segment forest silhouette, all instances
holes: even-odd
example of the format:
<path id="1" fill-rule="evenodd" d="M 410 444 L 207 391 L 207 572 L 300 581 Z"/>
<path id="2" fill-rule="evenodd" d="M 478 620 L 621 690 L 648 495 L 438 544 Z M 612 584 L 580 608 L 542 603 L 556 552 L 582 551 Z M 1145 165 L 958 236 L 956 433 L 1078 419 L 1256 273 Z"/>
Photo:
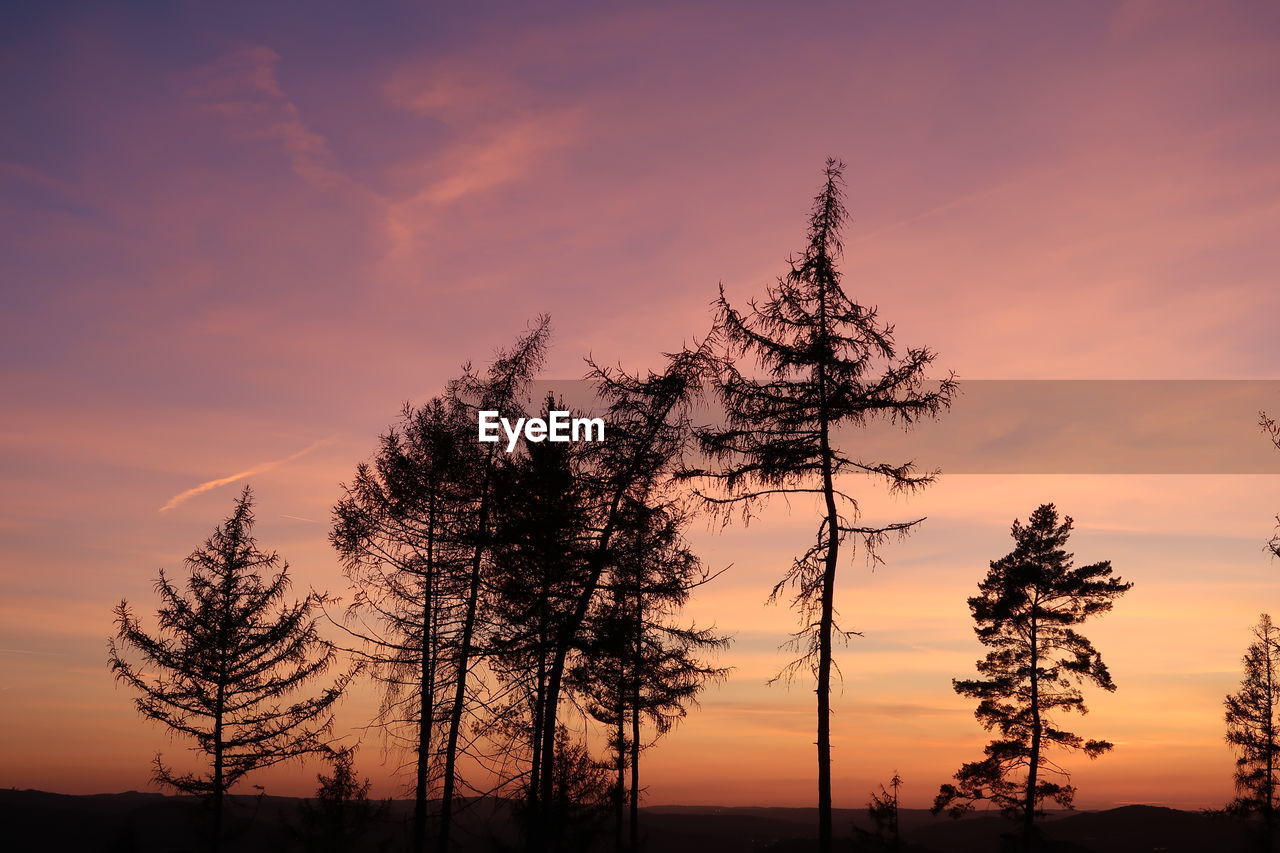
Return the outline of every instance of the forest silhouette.
<path id="1" fill-rule="evenodd" d="M 910 496 L 943 473 L 910 460 L 859 457 L 856 433 L 875 422 L 903 429 L 944 417 L 963 389 L 953 373 L 929 379 L 938 355 L 925 346 L 900 347 L 891 324 L 847 293 L 840 270 L 845 213 L 842 163 L 829 159 L 807 221 L 806 242 L 760 299 L 736 308 L 721 289 L 705 337 L 635 374 L 588 359 L 586 376 L 607 436 L 600 442 L 521 442 L 514 452 L 476 440 L 478 411 L 537 417 L 566 405 L 530 395 L 551 343 L 551 319 L 543 316 L 480 368 L 467 363 L 435 398 L 405 406 L 339 491 L 328 532 L 348 588 L 290 595 L 296 575 L 253 537 L 254 494 L 247 486 L 181 573 L 161 571 L 154 587 L 159 603 L 120 602 L 108 651 L 111 673 L 132 692 L 139 715 L 171 732 L 198 760 L 192 771 L 155 756 L 154 782 L 179 797 L 63 798 L 31 792 L 1 792 L 0 807 L 24 823 L 75 815 L 92 838 L 61 829 L 67 849 L 472 851 L 813 850 L 1274 850 L 1280 760 L 1280 635 L 1264 613 L 1244 657 L 1240 691 L 1225 698 L 1226 742 L 1237 758 L 1236 800 L 1211 814 L 1138 807 L 1073 816 L 1072 760 L 1102 758 L 1115 745 L 1067 732 L 1062 717 L 1085 710 L 1083 689 L 1122 690 L 1079 625 L 1107 614 L 1130 587 L 1105 560 L 1076 566 L 1066 547 L 1073 523 L 1049 499 L 1011 526 L 1014 550 L 993 561 L 968 604 L 986 657 L 952 689 L 976 701 L 975 722 L 995 736 L 983 754 L 938 787 L 933 812 L 900 807 L 899 792 L 925 781 L 893 776 L 857 811 L 834 807 L 831 727 L 841 648 L 858 630 L 841 622 L 834 603 L 842 572 L 855 562 L 882 563 L 893 538 L 928 535 L 927 519 L 875 520 L 864 518 L 859 489 L 875 487 Z M 644 808 L 644 760 L 727 672 L 718 654 L 732 639 L 685 616 L 687 602 L 728 567 L 706 565 L 687 541 L 691 524 L 750 524 L 764 503 L 798 497 L 815 511 L 812 541 L 761 595 L 791 605 L 798 623 L 788 645 L 796 656 L 776 679 L 814 685 L 813 810 Z M 353 683 L 374 683 L 382 701 L 366 735 L 403 757 L 404 800 L 376 801 L 359 769 L 360 745 L 334 736 L 333 707 Z M 254 772 L 288 760 L 318 765 L 316 794 L 302 802 L 253 792 Z M 1280 427 L 1264 413 L 1260 428 L 1280 450 Z M 715 424 L 698 420 L 708 402 L 724 414 Z"/>

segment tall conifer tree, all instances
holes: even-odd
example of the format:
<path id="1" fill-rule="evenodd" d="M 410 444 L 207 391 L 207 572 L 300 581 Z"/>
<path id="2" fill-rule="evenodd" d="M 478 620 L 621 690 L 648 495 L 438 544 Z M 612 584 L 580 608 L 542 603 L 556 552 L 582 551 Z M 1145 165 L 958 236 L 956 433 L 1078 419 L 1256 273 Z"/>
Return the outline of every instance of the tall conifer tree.
<path id="1" fill-rule="evenodd" d="M 494 485 L 500 463 L 497 443 L 489 443 L 478 460 L 474 486 L 474 520 L 470 555 L 454 667 L 453 693 L 445 738 L 441 803 L 439 850 L 444 853 L 450 849 L 454 806 L 459 779 L 457 768 L 463 724 L 470 709 L 467 696 L 472 683 L 472 671 L 481 655 L 478 640 L 481 630 L 482 578 L 486 561 L 491 559 L 494 492 Z M 550 333 L 550 317 L 542 314 L 509 350 L 499 350 L 485 373 L 474 372 L 468 364 L 462 378 L 451 385 L 450 394 L 470 411 L 495 410 L 511 417 L 522 410 L 522 397 L 543 362 Z"/>
<path id="2" fill-rule="evenodd" d="M 736 506 L 748 517 L 754 504 L 773 495 L 812 495 L 821 503 L 815 543 L 796 559 L 772 592 L 774 598 L 789 594 L 802 622 L 794 641 L 801 656 L 784 673 L 785 678 L 809 668 L 817 681 L 817 794 L 820 850 L 827 853 L 832 844 L 831 745 L 831 692 L 835 638 L 848 635 L 838 627 L 835 600 L 839 561 L 860 542 L 870 559 L 889 534 L 904 534 L 923 519 L 877 526 L 863 524 L 858 501 L 844 488 L 843 475 L 866 474 L 900 492 L 926 486 L 934 476 L 917 472 L 911 464 L 864 460 L 842 446 L 840 430 L 880 419 L 904 425 L 933 416 L 949 406 L 956 385 L 950 376 L 931 386 L 924 376 L 935 356 L 928 348 L 898 350 L 892 328 L 879 320 L 876 310 L 856 303 L 846 293 L 837 263 L 842 251 L 840 233 L 847 217 L 843 200 L 843 163 L 828 159 L 824 183 L 809 217 L 808 244 L 760 304 L 753 301 L 745 312 L 732 307 L 721 289 L 715 333 L 727 350 L 717 386 L 726 414 L 726 428 L 701 431 L 700 447 L 717 465 L 684 472 L 684 476 L 705 483 L 700 494 L 726 515 Z M 744 360 L 763 370 L 764 378 L 754 378 Z"/>
<path id="3" fill-rule="evenodd" d="M 406 406 L 399 424 L 384 435 L 373 461 L 360 465 L 344 499 L 336 506 L 332 540 L 355 592 L 344 625 L 363 641 L 362 652 L 385 687 L 381 721 L 395 738 L 407 723 L 414 730 L 406 743 L 415 752 L 413 850 L 425 849 L 429 799 L 439 791 L 438 849 L 445 852 L 450 846 L 464 723 L 476 712 L 478 691 L 472 675 L 480 655 L 482 572 L 491 558 L 494 478 L 499 463 L 495 445 L 477 442 L 476 410 L 492 408 L 512 417 L 521 411 L 521 398 L 541 362 L 549 332 L 549 319 L 543 316 L 508 350 L 499 351 L 486 372 L 475 372 L 467 364 L 462 378 L 451 383 L 447 393 L 418 407 Z"/>
<path id="4" fill-rule="evenodd" d="M 418 853 L 426 848 L 429 800 L 438 788 L 441 756 L 457 677 L 459 633 L 464 621 L 475 519 L 475 485 L 481 456 L 471 420 L 454 398 L 441 396 L 417 408 L 406 407 L 401 424 L 384 435 L 374 461 L 359 465 L 354 479 L 335 508 L 332 540 L 354 592 L 342 626 L 362 642 L 358 652 L 384 689 L 379 721 L 387 735 L 414 753 L 414 813 L 410 849 Z"/>
<path id="5" fill-rule="evenodd" d="M 590 498 L 580 474 L 582 446 L 569 443 L 530 443 L 502 466 L 495 481 L 495 508 L 493 558 L 487 577 L 488 665 L 504 686 L 508 698 L 506 710 L 500 712 L 507 741 L 520 745 L 509 754 L 528 766 L 519 788 L 524 800 L 522 816 L 529 848 L 541 846 L 544 824 L 564 820 L 551 813 L 564 798 L 544 787 L 544 778 L 555 778 L 556 759 L 546 748 L 545 733 L 550 729 L 559 749 L 567 741 L 556 730 L 558 716 L 550 710 L 550 680 L 561 643 L 571 643 L 563 656 L 567 661 L 578 648 L 577 634 L 567 631 L 578 601 L 590 579 L 587 553 L 591 536 Z M 547 410 L 563 405 L 547 400 Z"/>
<path id="6" fill-rule="evenodd" d="M 659 502 L 689 438 L 689 410 L 705 375 L 708 354 L 701 348 L 670 355 L 662 372 L 636 375 L 594 365 L 588 377 L 604 407 L 605 440 L 574 445 L 530 442 L 515 458 L 519 467 L 520 454 L 558 464 L 561 484 L 539 510 L 529 490 L 501 503 L 508 516 L 533 515 L 564 505 L 569 497 L 574 502 L 555 523 L 566 534 L 575 527 L 579 530 L 551 550 L 563 551 L 561 570 L 568 569 L 571 579 L 555 596 L 552 622 L 540 662 L 541 695 L 532 761 L 538 769 L 536 788 L 528 791 L 532 814 L 527 846 L 538 852 L 562 849 L 568 839 L 555 814 L 557 775 L 566 743 L 559 712 L 572 687 L 568 680 L 573 658 L 588 638 L 588 618 L 604 590 L 615 563 L 618 537 L 624 532 L 628 507 Z M 498 557 L 495 568 L 500 576 L 508 571 Z"/>
<path id="7" fill-rule="evenodd" d="M 1252 631 L 1254 639 L 1243 658 L 1244 675 L 1239 690 L 1225 697 L 1226 741 L 1237 751 L 1235 781 L 1237 797 L 1228 807 L 1229 811 L 1244 815 L 1258 815 L 1261 824 L 1260 849 L 1269 851 L 1273 848 L 1277 808 L 1280 803 L 1280 704 L 1280 630 L 1273 624 L 1269 615 L 1264 613 Z"/>
<path id="8" fill-rule="evenodd" d="M 184 589 L 162 570 L 155 587 L 161 599 L 158 633 L 148 634 L 125 600 L 116 609 L 117 636 L 109 643 L 110 666 L 118 679 L 140 692 L 134 703 L 141 714 L 192 740 L 209 765 L 206 773 L 180 773 L 156 757 L 156 781 L 183 793 L 203 796 L 212 803 L 212 846 L 216 850 L 223 837 L 224 797 L 248 773 L 325 748 L 323 740 L 331 725 L 330 710 L 351 678 L 349 672 L 315 695 L 289 698 L 328 670 L 336 659 L 332 646 L 320 637 L 316 625 L 320 597 L 312 593 L 290 604 L 286 599 L 290 583 L 287 565 L 276 554 L 260 551 L 253 536 L 252 493 L 246 486 L 232 513 L 186 561 L 189 574 Z M 130 660 L 132 650 L 141 660 Z"/>
<path id="9" fill-rule="evenodd" d="M 704 653 L 726 646 L 729 640 L 710 629 L 679 625 L 678 616 L 693 590 L 713 578 L 685 542 L 683 532 L 689 520 L 678 505 L 630 506 L 603 596 L 590 619 L 580 661 L 574 671 L 573 683 L 582 692 L 589 715 L 608 727 L 615 774 L 615 848 L 623 850 L 622 826 L 629 826 L 629 850 L 639 850 L 640 759 L 643 750 L 669 732 L 684 715 L 707 683 L 724 677 L 728 671 L 703 661 Z"/>

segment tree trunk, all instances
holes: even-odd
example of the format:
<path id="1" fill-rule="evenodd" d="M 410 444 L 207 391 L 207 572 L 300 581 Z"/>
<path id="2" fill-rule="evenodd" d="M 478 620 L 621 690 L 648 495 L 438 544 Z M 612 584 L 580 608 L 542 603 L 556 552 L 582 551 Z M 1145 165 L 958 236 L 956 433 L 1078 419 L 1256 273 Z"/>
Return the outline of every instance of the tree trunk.
<path id="1" fill-rule="evenodd" d="M 543 822 L 542 777 L 545 771 L 542 733 L 544 728 L 547 688 L 547 662 L 546 657 L 550 643 L 545 612 L 539 618 L 537 651 L 538 657 L 536 679 L 534 689 L 530 736 L 531 764 L 527 792 L 528 813 L 525 818 L 525 833 L 526 849 L 532 853 L 542 849 Z M 544 580 L 543 591 L 544 601 L 546 585 Z"/>
<path id="2" fill-rule="evenodd" d="M 564 672 L 570 647 L 575 642 L 604 570 L 607 552 L 615 525 L 622 494 L 618 491 L 613 497 L 595 552 L 592 556 L 589 580 L 579 597 L 574 613 L 565 628 L 557 633 L 556 646 L 550 669 L 543 713 L 542 752 L 543 771 L 540 796 L 543 812 L 541 845 L 545 851 L 555 830 L 549 819 L 549 805 L 553 800 L 554 789 L 555 745 L 559 703 Z"/>
<path id="3" fill-rule="evenodd" d="M 428 512 L 426 571 L 423 588 L 421 654 L 419 697 L 418 741 L 417 745 L 413 833 L 410 843 L 411 853 L 422 853 L 426 847 L 428 813 L 430 745 L 434 699 L 433 690 L 433 670 L 431 665 L 433 576 L 435 517 L 433 500 Z"/>
<path id="4" fill-rule="evenodd" d="M 425 850 L 428 818 L 427 812 L 428 800 L 430 745 L 432 722 L 432 709 L 431 672 L 427 655 L 424 649 L 424 656 L 422 661 L 419 691 L 420 708 L 418 726 L 418 740 L 416 754 L 417 761 L 415 787 L 413 835 L 410 847 L 412 853 L 421 853 Z"/>
<path id="5" fill-rule="evenodd" d="M 545 719 L 547 680 L 545 659 L 540 652 L 536 679 L 532 725 L 532 752 L 530 778 L 530 790 L 533 802 L 538 803 L 541 793 L 541 781 L 543 770 L 542 735 Z"/>
<path id="6" fill-rule="evenodd" d="M 223 816 L 224 762 L 222 733 L 223 725 L 223 686 L 218 685 L 214 726 L 214 747 L 213 812 L 212 819 L 213 827 L 210 847 L 216 853 L 220 848 L 223 831 Z"/>
<path id="7" fill-rule="evenodd" d="M 1265 631 L 1262 639 L 1267 667 L 1266 701 L 1267 723 L 1265 728 L 1267 739 L 1266 764 L 1266 774 L 1263 791 L 1262 819 L 1263 849 L 1270 853 L 1274 848 L 1274 802 L 1275 792 L 1274 775 L 1275 771 L 1274 764 L 1277 745 L 1276 740 L 1274 699 L 1276 686 L 1274 682 L 1275 668 L 1274 652 L 1275 646 L 1271 637 L 1271 631 Z"/>
<path id="8" fill-rule="evenodd" d="M 1023 827 L 1024 845 L 1027 850 L 1037 850 L 1035 819 L 1036 803 L 1036 789 L 1038 782 L 1038 771 L 1041 748 L 1042 728 L 1039 699 L 1038 650 L 1038 630 L 1037 621 L 1033 611 L 1030 629 L 1030 701 L 1032 716 L 1032 733 L 1026 791 L 1024 804 Z"/>
<path id="9" fill-rule="evenodd" d="M 831 775 L 830 686 L 833 654 L 834 592 L 837 570 L 840 539 L 838 508 L 836 504 L 826 400 L 826 372 L 819 370 L 820 399 L 820 450 L 822 457 L 822 477 L 828 541 L 822 580 L 819 625 L 817 681 L 817 736 L 819 853 L 831 853 L 833 841 Z"/>
<path id="10" fill-rule="evenodd" d="M 225 779 L 225 762 L 223 733 L 227 685 L 229 681 L 227 651 L 230 640 L 230 628 L 226 609 L 223 609 L 219 639 L 220 644 L 218 678 L 215 697 L 214 724 L 213 830 L 210 848 L 215 853 L 220 850 L 223 833 L 223 818 Z M 223 596 L 224 608 L 233 598 L 233 580 L 229 573 L 223 580 Z"/>
<path id="11" fill-rule="evenodd" d="M 618 715 L 615 733 L 615 772 L 616 776 L 614 798 L 615 820 L 614 832 L 615 838 L 615 852 L 620 853 L 623 849 L 623 837 L 626 787 L 625 786 L 626 752 L 627 746 L 625 740 L 625 707 L 621 701 L 615 710 Z"/>
<path id="12" fill-rule="evenodd" d="M 639 853 L 639 817 L 638 806 L 640 790 L 639 781 L 641 692 L 640 675 L 642 668 L 643 647 L 645 619 L 643 589 L 643 571 L 636 572 L 635 604 L 635 619 L 633 639 L 633 654 L 631 684 L 631 771 L 629 804 L 630 810 L 630 853 Z"/>
<path id="13" fill-rule="evenodd" d="M 537 850 L 542 853 L 551 849 L 551 843 L 555 830 L 551 807 L 555 796 L 554 788 L 556 761 L 555 745 L 559 701 L 563 672 L 566 662 L 567 650 L 562 642 L 555 652 L 548 678 L 542 713 L 541 776 L 539 780 L 540 788 L 538 795 L 539 804 Z"/>
<path id="14" fill-rule="evenodd" d="M 638 807 L 640 791 L 639 780 L 640 742 L 639 705 L 638 700 L 632 713 L 631 772 L 629 805 L 630 809 L 629 831 L 630 835 L 630 853 L 638 853 L 640 848 L 639 837 L 639 816 Z"/>
<path id="15" fill-rule="evenodd" d="M 834 590 L 838 552 L 838 540 L 833 532 L 826 559 L 822 584 L 818 653 L 817 687 L 818 816 L 819 820 L 819 850 L 823 853 L 830 853 L 833 841 L 831 775 L 831 728 L 830 687 L 832 667 L 832 639 L 834 615 Z M 834 527 L 834 500 L 828 491 L 828 502 L 831 509 L 828 523 Z"/>
<path id="16" fill-rule="evenodd" d="M 477 521 L 477 541 L 472 561 L 464 618 L 456 665 L 454 696 L 450 714 L 445 753 L 444 777 L 441 804 L 439 844 L 440 853 L 448 853 L 451 841 L 452 810 L 456 778 L 456 757 L 465 699 L 465 690 L 469 673 L 471 647 L 476 622 L 483 558 L 488 525 L 490 477 L 493 463 L 493 450 L 487 456 Z"/>

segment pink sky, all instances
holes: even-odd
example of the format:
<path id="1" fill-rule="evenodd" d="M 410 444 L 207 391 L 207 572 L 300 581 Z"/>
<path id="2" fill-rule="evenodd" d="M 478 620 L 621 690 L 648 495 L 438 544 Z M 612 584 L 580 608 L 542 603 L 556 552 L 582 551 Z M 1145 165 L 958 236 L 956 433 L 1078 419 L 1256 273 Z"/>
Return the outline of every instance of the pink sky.
<path id="1" fill-rule="evenodd" d="M 848 161 L 847 289 L 894 324 L 903 344 L 929 344 L 961 378 L 1276 378 L 1280 262 L 1280 10 L 1268 3 L 946 4 L 568 4 L 437 12 L 406 3 L 312 14 L 300 4 L 190 4 L 106 12 L 94 4 L 16 4 L 2 27 L 6 129 L 0 144 L 0 384 L 0 784 L 72 792 L 146 788 L 151 753 L 182 749 L 137 717 L 104 665 L 113 604 L 123 595 L 145 608 L 157 567 L 175 568 L 228 510 L 243 471 L 258 490 L 261 541 L 290 560 L 300 585 L 342 588 L 325 534 L 338 489 L 406 399 L 423 400 L 467 359 L 482 360 L 542 311 L 553 315 L 555 342 L 546 377 L 579 376 L 583 354 L 639 368 L 705 330 L 717 282 L 738 302 L 760 294 L 802 239 L 803 218 L 828 154 Z M 1230 756 L 1222 742 L 1221 708 L 1258 611 L 1279 607 L 1274 566 L 1262 549 L 1280 505 L 1275 476 L 955 476 L 910 503 L 870 500 L 885 518 L 927 513 L 931 520 L 877 572 L 847 565 L 842 611 L 867 636 L 847 650 L 836 720 L 836 805 L 856 806 L 898 767 L 909 805 L 924 805 L 961 762 L 978 756 L 984 735 L 949 685 L 979 657 L 964 603 L 989 561 L 1008 551 L 1007 524 L 1049 499 L 1077 519 L 1080 559 L 1111 559 L 1135 590 L 1091 631 L 1121 690 L 1095 699 L 1077 730 L 1117 741 L 1116 754 L 1077 769 L 1082 807 L 1136 801 L 1205 807 L 1230 798 Z M 738 638 L 720 662 L 734 673 L 649 759 L 650 803 L 808 804 L 812 793 L 811 692 L 764 687 L 793 618 L 761 601 L 812 522 L 779 509 L 748 529 L 694 537 L 708 562 L 735 566 L 690 609 Z M 264 777 L 272 793 L 306 793 L 315 767 L 291 768 Z M 398 790 L 373 744 L 361 756 L 382 795 Z M 365 690 L 340 708 L 344 732 L 364 723 L 372 700 Z M 162 511 L 179 494 L 227 479 Z"/>

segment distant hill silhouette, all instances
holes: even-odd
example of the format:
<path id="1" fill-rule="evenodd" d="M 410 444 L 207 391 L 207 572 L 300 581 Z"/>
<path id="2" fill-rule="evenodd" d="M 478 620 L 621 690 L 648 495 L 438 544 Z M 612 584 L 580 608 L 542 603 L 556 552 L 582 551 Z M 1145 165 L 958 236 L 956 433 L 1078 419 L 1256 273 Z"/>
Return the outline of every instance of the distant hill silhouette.
<path id="1" fill-rule="evenodd" d="M 0 826 L 4 826 L 5 850 L 51 853 L 202 853 L 202 807 L 190 798 L 138 792 L 84 796 L 10 789 L 0 791 Z M 1048 817 L 1043 827 L 1055 853 L 1228 853 L 1248 851 L 1247 828 L 1235 820 L 1168 808 L 1134 805 L 1096 812 L 1062 813 Z M 815 810 L 796 808 L 687 806 L 653 806 L 641 810 L 650 853 L 799 853 L 816 848 Z M 1013 829 L 1009 821 L 982 811 L 958 820 L 932 816 L 927 810 L 903 809 L 900 815 L 907 853 L 994 853 L 1000 849 L 1000 837 Z M 298 798 L 236 795 L 231 815 L 240 835 L 227 849 L 246 853 L 304 851 L 288 828 L 297 821 Z M 459 817 L 458 850 L 467 853 L 518 849 L 507 802 L 496 799 L 466 801 Z M 400 849 L 413 805 L 407 801 L 392 801 L 386 820 L 372 831 L 355 853 Z M 838 849 L 854 851 L 851 827 L 871 828 L 863 809 L 836 809 L 833 814 Z M 608 837 L 601 839 L 601 853 L 610 849 Z"/>

